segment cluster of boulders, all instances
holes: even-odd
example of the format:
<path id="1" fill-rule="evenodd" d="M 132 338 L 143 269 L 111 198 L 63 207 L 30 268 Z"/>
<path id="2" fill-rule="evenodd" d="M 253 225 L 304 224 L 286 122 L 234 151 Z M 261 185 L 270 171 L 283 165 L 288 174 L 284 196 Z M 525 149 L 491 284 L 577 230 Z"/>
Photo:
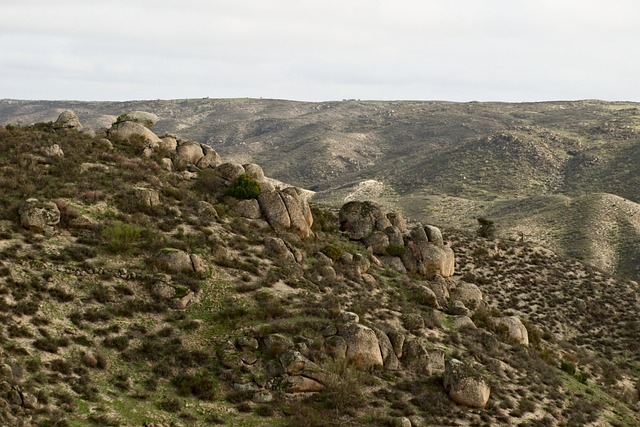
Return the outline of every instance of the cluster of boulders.
<path id="1" fill-rule="evenodd" d="M 340 229 L 345 232 L 350 239 L 360 241 L 372 251 L 385 264 L 399 271 L 431 277 L 438 274 L 446 278 L 454 275 L 455 261 L 454 252 L 444 241 L 441 231 L 437 227 L 418 224 L 409 229 L 406 222 L 400 213 L 387 213 L 384 207 L 374 202 L 368 201 L 353 201 L 344 205 L 339 212 Z"/>
<path id="2" fill-rule="evenodd" d="M 4 426 L 10 426 L 27 425 L 31 420 L 30 412 L 37 410 L 39 405 L 37 397 L 23 389 L 22 384 L 23 380 L 22 375 L 22 368 L 11 360 L 2 357 L 0 360 L 0 423 Z"/>
<path id="3" fill-rule="evenodd" d="M 396 330 L 386 333 L 379 329 L 361 324 L 357 314 L 350 312 L 343 312 L 335 322 L 326 325 L 323 331 L 324 339 L 321 349 L 315 348 L 314 342 L 301 340 L 295 341 L 286 335 L 278 333 L 271 334 L 259 339 L 248 335 L 223 344 L 218 351 L 218 356 L 224 369 L 223 377 L 231 382 L 235 390 L 255 393 L 253 401 L 262 401 L 274 391 L 283 391 L 287 393 L 308 393 L 322 391 L 334 373 L 322 367 L 326 365 L 312 361 L 311 359 L 323 361 L 328 358 L 338 361 L 344 361 L 356 369 L 367 370 L 378 368 L 397 370 L 403 366 L 418 373 L 430 375 L 433 371 L 444 371 L 444 352 L 437 350 L 427 350 L 422 341 Z M 271 356 L 266 362 L 261 361 L 257 354 L 265 354 Z"/>

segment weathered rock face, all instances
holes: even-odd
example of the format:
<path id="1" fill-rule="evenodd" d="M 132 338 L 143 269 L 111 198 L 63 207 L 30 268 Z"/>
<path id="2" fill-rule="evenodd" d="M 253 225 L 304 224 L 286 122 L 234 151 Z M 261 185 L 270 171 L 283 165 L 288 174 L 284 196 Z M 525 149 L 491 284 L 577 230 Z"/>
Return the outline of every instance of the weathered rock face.
<path id="1" fill-rule="evenodd" d="M 344 205 L 339 212 L 340 227 L 352 240 L 360 240 L 376 255 L 388 255 L 397 256 L 403 266 L 396 265 L 396 259 L 391 264 L 397 271 L 415 273 L 428 277 L 432 277 L 436 274 L 446 277 L 453 276 L 455 269 L 455 256 L 453 250 L 445 244 L 440 229 L 434 226 L 427 226 L 417 225 L 408 233 L 406 222 L 400 213 L 386 214 L 383 207 L 373 202 L 365 202 L 353 201 Z"/>
<path id="2" fill-rule="evenodd" d="M 351 239 L 358 240 L 365 238 L 375 231 L 385 231 L 383 230 L 392 224 L 387 217 L 384 208 L 380 205 L 376 203 L 368 201 L 363 202 L 357 201 L 353 201 L 343 205 L 339 212 L 340 229 L 346 232 Z"/>
<path id="3" fill-rule="evenodd" d="M 130 122 L 138 123 L 149 129 L 153 127 L 158 122 L 158 118 L 155 114 L 147 112 L 139 111 L 132 111 L 125 114 L 119 117 L 119 122 L 132 121 Z"/>
<path id="4" fill-rule="evenodd" d="M 146 127 L 138 123 L 130 121 L 123 122 L 118 122 L 113 125 L 109 131 L 109 135 L 118 137 L 123 139 L 127 139 L 133 136 L 137 136 L 145 138 L 150 144 L 150 148 L 157 148 L 161 142 L 161 139 L 154 133 Z"/>
<path id="5" fill-rule="evenodd" d="M 312 234 L 311 227 L 313 223 L 313 219 L 310 208 L 307 201 L 296 188 L 291 187 L 280 191 L 263 191 L 258 197 L 258 202 L 263 215 L 271 227 L 277 231 L 291 231 L 303 237 L 308 237 Z"/>
<path id="6" fill-rule="evenodd" d="M 57 119 L 54 123 L 54 128 L 59 128 L 82 129 L 82 125 L 79 120 L 77 115 L 73 111 L 69 110 L 65 110 L 59 115 Z"/>
<path id="7" fill-rule="evenodd" d="M 136 187 L 133 189 L 136 198 L 140 206 L 145 207 L 149 207 L 158 206 L 160 203 L 159 194 L 156 190 L 148 188 L 142 187 Z"/>
<path id="8" fill-rule="evenodd" d="M 216 170 L 220 175 L 221 177 L 230 182 L 235 180 L 241 175 L 245 173 L 245 169 L 242 165 L 235 163 L 223 163 L 216 168 Z"/>
<path id="9" fill-rule="evenodd" d="M 176 138 L 172 136 L 167 135 L 165 136 L 160 137 L 161 141 L 159 144 L 159 149 L 171 152 L 176 151 L 177 147 L 177 140 Z"/>
<path id="10" fill-rule="evenodd" d="M 259 204 L 256 199 L 249 199 L 245 200 L 239 200 L 232 206 L 232 210 L 241 217 L 251 219 L 260 219 L 262 216 Z"/>
<path id="11" fill-rule="evenodd" d="M 291 262 L 295 262 L 295 257 L 286 244 L 282 239 L 274 237 L 267 237 L 264 242 L 265 246 L 265 251 L 270 254 L 280 259 L 287 260 Z"/>
<path id="12" fill-rule="evenodd" d="M 44 148 L 42 151 L 43 153 L 46 157 L 55 158 L 60 158 L 64 157 L 64 153 L 63 151 L 58 144 L 53 144 L 52 146 Z"/>
<path id="13" fill-rule="evenodd" d="M 196 165 L 200 159 L 204 157 L 204 153 L 200 144 L 195 142 L 188 141 L 181 144 L 177 147 L 176 151 L 176 155 L 174 159 L 174 165 L 175 169 L 179 170 L 183 170 L 190 164 Z"/>
<path id="14" fill-rule="evenodd" d="M 339 333 L 344 339 L 347 345 L 345 357 L 358 369 L 365 370 L 377 366 L 383 366 L 384 362 L 376 334 L 373 330 L 363 325 L 356 323 L 348 323 L 339 326 Z"/>
<path id="15" fill-rule="evenodd" d="M 21 204 L 18 211 L 20 218 L 20 222 L 23 227 L 38 233 L 44 233 L 51 230 L 53 226 L 54 226 L 60 222 L 60 212 L 56 204 L 50 201 L 41 201 L 31 197 Z"/>
<path id="16" fill-rule="evenodd" d="M 497 327 L 506 329 L 506 332 L 509 338 L 522 345 L 527 346 L 529 345 L 528 331 L 522 322 L 518 317 L 514 316 L 506 316 L 508 317 L 494 318 L 491 320 Z"/>
<path id="17" fill-rule="evenodd" d="M 464 282 L 458 282 L 456 286 L 450 289 L 450 296 L 452 301 L 461 301 L 466 307 L 470 309 L 475 310 L 483 300 L 483 296 L 481 291 L 475 284 Z"/>
<path id="18" fill-rule="evenodd" d="M 277 231 L 284 231 L 289 229 L 291 225 L 291 221 L 286 206 L 279 193 L 275 191 L 270 192 L 263 192 L 258 196 L 258 200 L 262 213 L 272 228 Z"/>
<path id="19" fill-rule="evenodd" d="M 186 252 L 172 248 L 163 248 L 155 258 L 155 265 L 164 272 L 171 273 L 203 274 L 206 273 L 206 266 L 201 258 L 195 254 L 189 254 Z"/>
<path id="20" fill-rule="evenodd" d="M 455 402 L 462 405 L 478 408 L 484 408 L 486 405 L 490 396 L 490 388 L 486 382 L 481 378 L 470 373 L 470 369 L 462 362 L 456 359 L 451 359 L 446 361 L 445 365 L 444 384 L 445 390 L 449 393 L 449 397 Z"/>
<path id="21" fill-rule="evenodd" d="M 263 170 L 259 165 L 255 164 L 244 164 L 243 167 L 245 171 L 246 175 L 247 174 L 259 182 L 263 181 L 265 179 L 265 175 Z"/>

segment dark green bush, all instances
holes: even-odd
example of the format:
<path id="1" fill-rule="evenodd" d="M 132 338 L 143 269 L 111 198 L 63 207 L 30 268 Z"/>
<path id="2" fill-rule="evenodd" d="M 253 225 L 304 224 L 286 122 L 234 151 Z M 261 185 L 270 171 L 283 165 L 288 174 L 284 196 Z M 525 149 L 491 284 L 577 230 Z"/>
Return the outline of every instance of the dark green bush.
<path id="1" fill-rule="evenodd" d="M 406 254 L 407 250 L 408 250 L 405 246 L 399 245 L 389 245 L 386 250 L 386 251 L 389 256 L 396 257 L 401 257 Z"/>
<path id="2" fill-rule="evenodd" d="M 320 249 L 321 254 L 322 253 L 334 261 L 334 262 L 338 260 L 344 255 L 344 251 L 339 247 L 335 245 L 330 244 Z"/>
<path id="3" fill-rule="evenodd" d="M 254 178 L 247 174 L 243 174 L 237 177 L 232 185 L 226 190 L 225 195 L 228 196 L 234 197 L 238 199 L 254 199 L 258 197 L 261 193 L 261 189 L 259 184 Z"/>
<path id="4" fill-rule="evenodd" d="M 496 232 L 494 221 L 488 219 L 483 217 L 477 218 L 479 226 L 477 232 L 478 236 L 489 239 L 493 239 L 495 235 L 495 230 Z"/>
<path id="5" fill-rule="evenodd" d="M 560 369 L 572 376 L 575 375 L 576 371 L 576 366 L 573 362 L 565 360 L 563 360 L 560 365 Z"/>

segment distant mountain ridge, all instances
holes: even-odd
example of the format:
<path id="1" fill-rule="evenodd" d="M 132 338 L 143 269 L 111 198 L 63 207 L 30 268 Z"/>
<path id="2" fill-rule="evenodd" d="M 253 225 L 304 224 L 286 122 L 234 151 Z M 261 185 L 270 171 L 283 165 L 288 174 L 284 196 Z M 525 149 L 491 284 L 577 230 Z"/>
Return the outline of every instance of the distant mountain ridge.
<path id="1" fill-rule="evenodd" d="M 494 220 L 503 236 L 511 236 L 515 230 L 535 224 L 536 232 L 525 233 L 526 237 L 567 254 L 580 257 L 607 271 L 640 278 L 636 261 L 640 256 L 637 218 L 621 209 L 610 217 L 607 206 L 612 195 L 620 197 L 620 206 L 631 206 L 629 212 L 636 212 L 640 198 L 640 170 L 636 159 L 640 158 L 640 103 L 606 102 L 594 100 L 532 103 L 463 103 L 420 101 L 350 101 L 317 103 L 258 99 L 204 99 L 113 102 L 39 101 L 0 100 L 0 123 L 53 121 L 63 109 L 73 109 L 87 127 L 109 126 L 119 112 L 134 110 L 152 111 L 160 117 L 155 131 L 172 133 L 213 146 L 223 157 L 243 163 L 254 162 L 261 164 L 271 177 L 319 192 L 322 201 L 338 204 L 348 197 L 345 188 L 358 188 L 360 182 L 374 180 L 386 189 L 371 196 L 376 200 L 400 207 L 415 218 L 447 227 L 468 229 L 475 227 L 475 216 L 487 216 Z M 592 243 L 596 234 L 591 230 L 609 230 L 609 234 Z M 447 210 L 437 206 L 446 201 Z"/>

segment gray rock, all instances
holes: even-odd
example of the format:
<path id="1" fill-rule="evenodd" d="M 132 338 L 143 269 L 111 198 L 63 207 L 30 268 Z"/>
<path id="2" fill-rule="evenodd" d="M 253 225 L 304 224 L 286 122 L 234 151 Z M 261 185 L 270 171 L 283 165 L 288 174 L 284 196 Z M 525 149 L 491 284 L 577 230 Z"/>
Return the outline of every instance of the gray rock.
<path id="1" fill-rule="evenodd" d="M 62 158 L 64 157 L 64 153 L 63 151 L 58 144 L 53 144 L 52 146 L 44 148 L 42 151 L 43 155 L 44 155 L 51 158 Z"/>
<path id="2" fill-rule="evenodd" d="M 335 359 L 342 359 L 346 358 L 347 344 L 344 338 L 338 335 L 333 335 L 325 339 L 325 350 L 327 354 L 331 357 Z"/>
<path id="3" fill-rule="evenodd" d="M 143 207 L 152 207 L 160 205 L 159 193 L 155 190 L 150 188 L 140 187 L 134 187 L 133 190 L 138 204 Z"/>
<path id="4" fill-rule="evenodd" d="M 433 243 L 439 246 L 443 246 L 444 244 L 443 236 L 441 230 L 437 227 L 429 225 L 426 225 L 424 228 L 429 242 Z"/>
<path id="5" fill-rule="evenodd" d="M 41 201 L 34 198 L 29 198 L 20 205 L 18 212 L 21 225 L 26 228 L 35 232 L 43 234 L 51 230 L 53 226 L 57 225 L 60 221 L 60 212 L 56 204 L 50 201 Z"/>
<path id="6" fill-rule="evenodd" d="M 525 326 L 519 318 L 515 316 L 505 316 L 507 317 L 496 318 L 492 318 L 491 321 L 493 324 L 499 328 L 503 328 L 510 339 L 522 345 L 526 346 L 530 345 L 529 344 L 528 332 Z"/>
<path id="7" fill-rule="evenodd" d="M 175 137 L 168 135 L 164 135 L 166 136 L 160 136 L 159 149 L 163 151 L 170 152 L 175 152 L 177 148 L 178 142 L 177 144 L 177 140 Z"/>
<path id="8" fill-rule="evenodd" d="M 458 282 L 455 286 L 450 289 L 450 296 L 451 300 L 463 302 L 465 306 L 473 310 L 475 310 L 483 300 L 483 296 L 481 291 L 475 284 L 464 282 Z"/>
<path id="9" fill-rule="evenodd" d="M 202 158 L 200 158 L 196 164 L 197 167 L 202 169 L 211 166 L 219 166 L 222 162 L 221 158 L 216 151 L 212 148 L 204 144 L 200 144 L 204 154 Z"/>
<path id="10" fill-rule="evenodd" d="M 186 169 L 188 165 L 196 165 L 201 158 L 205 156 L 202 148 L 200 144 L 196 142 L 188 141 L 179 144 L 176 150 L 176 154 L 174 160 L 174 168 L 181 171 Z"/>
<path id="11" fill-rule="evenodd" d="M 267 236 L 264 241 L 265 247 L 265 252 L 281 260 L 295 262 L 295 257 L 286 244 L 281 238 Z"/>
<path id="12" fill-rule="evenodd" d="M 132 111 L 119 116 L 119 122 L 124 122 L 128 121 L 132 122 L 137 123 L 149 129 L 156 125 L 158 121 L 158 116 L 152 113 L 140 111 Z"/>
<path id="13" fill-rule="evenodd" d="M 400 273 L 405 274 L 407 273 L 407 270 L 403 263 L 401 258 L 397 257 L 385 256 L 383 256 L 379 258 L 383 265 L 391 267 L 391 268 Z"/>
<path id="14" fill-rule="evenodd" d="M 157 135 L 141 124 L 130 121 L 125 122 L 115 123 L 109 131 L 109 136 L 116 136 L 122 139 L 129 139 L 135 136 L 141 137 L 147 140 L 150 148 L 158 148 L 161 141 Z"/>
<path id="15" fill-rule="evenodd" d="M 293 187 L 289 187 L 281 191 L 280 195 L 285 205 L 290 221 L 290 227 L 291 231 L 303 237 L 308 237 L 312 234 L 311 230 L 312 222 L 312 216 L 309 218 L 310 209 L 306 200 L 298 189 Z"/>
<path id="16" fill-rule="evenodd" d="M 243 167 L 245 171 L 246 175 L 247 174 L 259 182 L 264 181 L 265 177 L 264 171 L 263 170 L 259 165 L 255 164 L 244 164 Z"/>
<path id="17" fill-rule="evenodd" d="M 263 192 L 258 196 L 258 201 L 262 212 L 267 221 L 272 228 L 277 231 L 287 231 L 291 226 L 291 222 L 285 203 L 278 192 Z"/>
<path id="18" fill-rule="evenodd" d="M 362 239 L 365 246 L 370 247 L 373 253 L 377 255 L 386 255 L 386 250 L 390 243 L 389 238 L 385 232 L 381 231 L 375 231 L 370 234 Z"/>
<path id="19" fill-rule="evenodd" d="M 384 362 L 376 334 L 373 330 L 363 325 L 355 323 L 347 323 L 339 326 L 339 333 L 345 340 L 347 344 L 346 359 L 350 361 L 357 369 L 365 370 L 377 366 L 383 366 Z"/>
<path id="20" fill-rule="evenodd" d="M 484 379 L 474 373 L 471 368 L 467 366 L 462 362 L 456 359 L 448 359 L 445 364 L 444 387 L 453 401 L 461 405 L 478 408 L 484 408 L 489 400 L 490 394 L 490 388 Z"/>
<path id="21" fill-rule="evenodd" d="M 255 199 L 249 199 L 245 200 L 239 200 L 233 204 L 232 209 L 235 213 L 241 217 L 251 219 L 258 219 L 262 218 L 262 213 L 258 201 Z"/>
<path id="22" fill-rule="evenodd" d="M 57 119 L 53 124 L 54 128 L 59 128 L 81 129 L 83 127 L 79 120 L 78 116 L 73 111 L 69 110 L 64 110 L 66 111 L 61 112 Z"/>
<path id="23" fill-rule="evenodd" d="M 238 178 L 240 175 L 245 174 L 245 170 L 243 166 L 239 164 L 235 163 L 227 162 L 229 163 L 223 163 L 216 167 L 216 171 L 226 180 L 231 182 Z"/>
<path id="24" fill-rule="evenodd" d="M 363 202 L 357 201 L 352 201 L 342 206 L 339 212 L 340 229 L 346 232 L 350 239 L 360 240 L 368 236 L 375 231 L 382 231 L 392 224 L 387 217 L 384 208 L 380 205 L 376 203 L 368 201 Z"/>

